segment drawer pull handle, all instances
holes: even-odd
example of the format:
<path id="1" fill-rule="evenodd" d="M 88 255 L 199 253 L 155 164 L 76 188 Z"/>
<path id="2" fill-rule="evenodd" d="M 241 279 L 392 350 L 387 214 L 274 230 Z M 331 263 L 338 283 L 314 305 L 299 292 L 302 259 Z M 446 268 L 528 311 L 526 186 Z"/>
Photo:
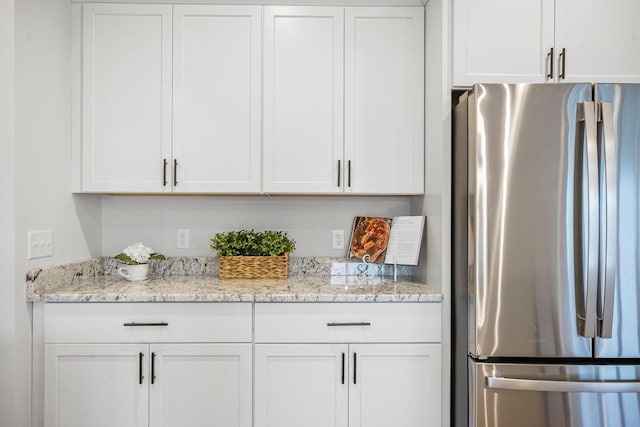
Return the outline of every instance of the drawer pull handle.
<path id="1" fill-rule="evenodd" d="M 345 383 L 345 354 L 343 351 L 342 356 L 342 365 L 341 380 L 341 384 L 344 385 Z"/>
<path id="2" fill-rule="evenodd" d="M 331 323 L 327 323 L 327 326 L 331 327 L 358 326 L 371 326 L 371 322 L 329 322 Z"/>
<path id="3" fill-rule="evenodd" d="M 128 323 L 124 323 L 123 326 L 128 327 L 151 326 L 168 326 L 168 323 L 164 322 L 146 323 L 142 323 L 130 322 Z"/>

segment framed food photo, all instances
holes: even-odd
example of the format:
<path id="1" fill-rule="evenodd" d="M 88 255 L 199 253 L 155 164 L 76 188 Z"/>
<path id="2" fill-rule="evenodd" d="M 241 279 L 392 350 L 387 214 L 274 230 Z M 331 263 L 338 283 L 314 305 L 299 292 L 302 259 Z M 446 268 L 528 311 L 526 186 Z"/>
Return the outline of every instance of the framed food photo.
<path id="1" fill-rule="evenodd" d="M 388 245 L 391 227 L 392 218 L 374 217 L 358 217 L 354 218 L 350 243 L 347 259 L 352 260 L 363 261 L 364 256 L 369 255 L 367 262 L 376 263 L 384 263 L 386 250 Z"/>

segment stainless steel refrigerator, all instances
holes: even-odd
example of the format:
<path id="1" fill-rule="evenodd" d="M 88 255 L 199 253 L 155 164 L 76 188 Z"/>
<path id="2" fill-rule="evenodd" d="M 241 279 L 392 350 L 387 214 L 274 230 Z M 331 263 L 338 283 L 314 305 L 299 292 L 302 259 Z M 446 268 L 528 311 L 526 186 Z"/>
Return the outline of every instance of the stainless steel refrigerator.
<path id="1" fill-rule="evenodd" d="M 454 287 L 453 416 L 456 427 L 617 427 L 640 426 L 640 84 L 478 84 L 462 96 L 454 111 L 453 278 Z"/>

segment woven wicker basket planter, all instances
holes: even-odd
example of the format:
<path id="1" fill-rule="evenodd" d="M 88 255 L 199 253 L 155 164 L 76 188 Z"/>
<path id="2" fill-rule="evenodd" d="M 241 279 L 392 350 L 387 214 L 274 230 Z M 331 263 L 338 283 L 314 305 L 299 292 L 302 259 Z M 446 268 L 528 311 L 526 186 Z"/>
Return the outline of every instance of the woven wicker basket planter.
<path id="1" fill-rule="evenodd" d="M 220 268 L 219 277 L 222 279 L 256 279 L 269 278 L 273 279 L 288 278 L 289 274 L 289 252 L 282 256 L 223 256 L 219 257 Z"/>

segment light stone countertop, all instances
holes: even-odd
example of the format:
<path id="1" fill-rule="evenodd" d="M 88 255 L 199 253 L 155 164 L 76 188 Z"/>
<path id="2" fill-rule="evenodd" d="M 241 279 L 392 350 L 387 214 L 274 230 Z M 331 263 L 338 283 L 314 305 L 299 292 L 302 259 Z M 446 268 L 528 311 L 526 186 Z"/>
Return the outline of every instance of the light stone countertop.
<path id="1" fill-rule="evenodd" d="M 103 259 L 93 259 L 78 263 L 33 270 L 27 274 L 27 300 L 33 302 L 438 302 L 442 301 L 442 294 L 428 285 L 414 282 L 407 276 L 399 276 L 396 284 L 389 276 L 378 276 L 367 280 L 351 275 L 310 275 L 308 270 L 305 274 L 293 275 L 286 279 L 243 279 L 223 280 L 211 275 L 150 275 L 147 280 L 140 282 L 130 282 L 120 276 L 102 273 L 106 270 Z"/>

